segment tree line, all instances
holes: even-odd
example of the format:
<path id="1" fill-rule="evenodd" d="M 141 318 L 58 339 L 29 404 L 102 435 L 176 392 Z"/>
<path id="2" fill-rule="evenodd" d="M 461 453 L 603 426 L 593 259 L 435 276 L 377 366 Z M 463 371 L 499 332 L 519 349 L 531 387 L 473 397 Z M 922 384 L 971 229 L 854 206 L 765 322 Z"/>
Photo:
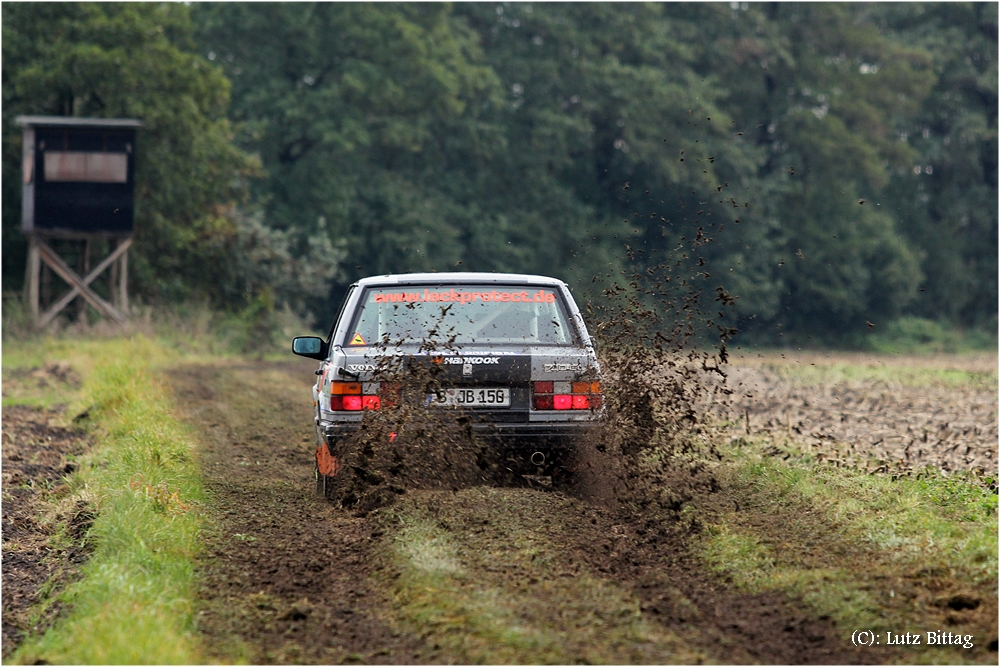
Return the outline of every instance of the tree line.
<path id="1" fill-rule="evenodd" d="M 997 311 L 997 7 L 995 3 L 730 3 L 719 4 L 521 3 L 395 4 L 382 3 L 3 4 L 3 249 L 5 290 L 21 284 L 25 246 L 19 234 L 20 132 L 12 119 L 21 113 L 143 118 L 139 147 L 135 287 L 149 302 L 205 298 L 222 308 L 238 308 L 259 293 L 326 323 L 345 286 L 365 275 L 391 272 L 462 270 L 531 272 L 561 277 L 582 293 L 596 276 L 652 267 L 683 247 L 710 291 L 720 287 L 737 299 L 725 320 L 764 341 L 786 333 L 834 338 L 907 315 L 961 327 L 995 328 Z"/>

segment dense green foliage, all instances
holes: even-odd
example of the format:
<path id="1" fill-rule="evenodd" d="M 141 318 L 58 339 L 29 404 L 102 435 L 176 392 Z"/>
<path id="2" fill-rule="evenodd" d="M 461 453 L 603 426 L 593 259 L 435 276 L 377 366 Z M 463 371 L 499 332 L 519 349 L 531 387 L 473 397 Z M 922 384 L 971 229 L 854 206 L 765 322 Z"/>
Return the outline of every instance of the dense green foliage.
<path id="1" fill-rule="evenodd" d="M 235 146 L 228 114 L 230 84 L 223 72 L 195 52 L 195 26 L 187 6 L 174 4 L 7 3 L 3 4 L 3 242 L 5 287 L 22 280 L 26 244 L 20 233 L 20 199 L 21 128 L 14 123 L 18 114 L 140 118 L 146 126 L 140 132 L 136 182 L 136 248 L 131 265 L 134 287 L 147 299 L 175 301 L 203 295 L 221 302 L 238 303 L 247 291 L 266 301 L 271 290 L 284 288 L 285 295 L 316 293 L 313 286 L 334 274 L 309 261 L 318 255 L 326 266 L 342 257 L 328 238 L 293 249 L 287 237 L 263 224 L 251 212 L 234 207 L 246 199 L 245 178 L 259 171 L 258 160 Z"/>
<path id="2" fill-rule="evenodd" d="M 907 315 L 955 326 L 995 327 L 997 306 L 997 7 L 988 3 L 798 4 L 499 4 L 210 3 L 191 6 L 4 5 L 4 267 L 20 270 L 15 243 L 18 147 L 11 119 L 17 112 L 142 116 L 145 120 L 141 254 L 147 263 L 139 285 L 151 297 L 177 298 L 194 289 L 232 308 L 249 292 L 326 313 L 349 282 L 370 273 L 454 269 L 556 274 L 582 289 L 596 273 L 625 269 L 627 243 L 639 270 L 678 258 L 709 292 L 722 285 L 738 299 L 727 320 L 764 341 L 780 335 L 847 337 Z M 158 150 L 179 136 L 202 149 L 159 157 Z M 51 13 L 67 26 L 57 39 L 40 38 Z M 232 145 L 221 141 L 231 122 L 236 130 Z"/>
<path id="3" fill-rule="evenodd" d="M 197 284 L 225 226 L 216 206 L 230 199 L 233 176 L 251 164 L 233 144 L 226 116 L 229 86 L 224 74 L 193 53 L 192 26 L 187 10 L 178 5 L 30 4 L 3 5 L 4 256 L 5 284 L 9 262 L 23 267 L 24 245 L 16 231 L 19 227 L 21 130 L 13 121 L 18 113 L 141 118 L 146 126 L 141 136 L 136 193 L 138 241 L 142 250 L 133 270 L 144 291 L 156 290 L 178 295 Z"/>

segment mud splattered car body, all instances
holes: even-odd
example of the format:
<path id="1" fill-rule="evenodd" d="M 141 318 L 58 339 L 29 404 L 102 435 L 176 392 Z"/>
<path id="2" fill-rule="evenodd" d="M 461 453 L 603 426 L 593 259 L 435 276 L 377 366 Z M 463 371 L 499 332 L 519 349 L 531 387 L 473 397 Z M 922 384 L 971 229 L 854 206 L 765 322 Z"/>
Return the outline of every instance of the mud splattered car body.
<path id="1" fill-rule="evenodd" d="M 317 460 L 320 474 L 336 474 L 335 443 L 360 428 L 366 411 L 383 409 L 387 400 L 385 370 L 400 361 L 434 366 L 436 389 L 425 398 L 428 406 L 465 419 L 476 439 L 500 451 L 511 452 L 537 467 L 549 465 L 577 443 L 603 407 L 596 352 L 581 315 L 566 284 L 556 279 L 529 275 L 486 273 L 431 273 L 368 277 L 351 286 L 340 315 L 327 340 L 302 336 L 293 340 L 293 353 L 321 360 L 313 392 L 318 443 Z"/>

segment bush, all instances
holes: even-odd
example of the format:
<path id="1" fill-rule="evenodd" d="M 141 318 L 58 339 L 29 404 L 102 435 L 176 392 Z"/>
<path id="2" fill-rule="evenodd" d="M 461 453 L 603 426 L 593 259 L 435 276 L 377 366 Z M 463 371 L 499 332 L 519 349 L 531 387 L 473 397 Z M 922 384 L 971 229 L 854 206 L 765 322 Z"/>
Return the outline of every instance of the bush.
<path id="1" fill-rule="evenodd" d="M 975 329 L 964 330 L 952 327 L 937 321 L 912 316 L 899 318 L 888 323 L 883 332 L 873 334 L 866 339 L 864 346 L 874 352 L 887 353 L 953 353 L 980 350 L 997 349 L 997 335 L 995 330 Z"/>

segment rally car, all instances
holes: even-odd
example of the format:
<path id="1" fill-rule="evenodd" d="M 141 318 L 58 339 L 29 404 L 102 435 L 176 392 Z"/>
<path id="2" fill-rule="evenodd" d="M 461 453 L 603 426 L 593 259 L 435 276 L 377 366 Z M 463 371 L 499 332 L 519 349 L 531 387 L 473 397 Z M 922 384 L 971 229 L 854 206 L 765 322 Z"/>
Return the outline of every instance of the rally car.
<path id="1" fill-rule="evenodd" d="M 293 338 L 293 353 L 321 361 L 313 391 L 317 437 L 317 477 L 324 482 L 338 473 L 337 443 L 359 429 L 367 412 L 387 408 L 389 383 L 384 375 L 394 360 L 424 361 L 436 370 L 434 389 L 424 397 L 426 408 L 463 416 L 477 439 L 539 471 L 548 470 L 568 456 L 601 412 L 603 399 L 595 349 L 578 308 L 566 284 L 558 279 L 531 275 L 465 272 L 388 275 L 362 279 L 350 287 L 339 317 L 326 339 L 309 336 Z"/>

